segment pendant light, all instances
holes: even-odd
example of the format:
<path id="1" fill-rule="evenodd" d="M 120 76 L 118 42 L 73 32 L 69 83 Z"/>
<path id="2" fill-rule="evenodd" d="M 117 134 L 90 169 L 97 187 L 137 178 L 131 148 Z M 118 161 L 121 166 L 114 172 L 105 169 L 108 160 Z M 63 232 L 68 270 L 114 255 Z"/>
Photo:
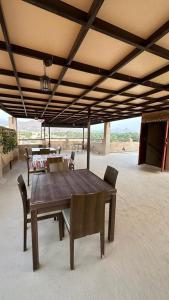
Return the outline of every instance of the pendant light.
<path id="1" fill-rule="evenodd" d="M 51 82 L 50 78 L 46 75 L 46 67 L 48 67 L 52 65 L 52 57 L 51 59 L 47 58 L 49 59 L 44 59 L 43 62 L 44 70 L 44 74 L 40 79 L 40 87 L 42 91 L 46 92 L 50 92 L 51 90 Z"/>

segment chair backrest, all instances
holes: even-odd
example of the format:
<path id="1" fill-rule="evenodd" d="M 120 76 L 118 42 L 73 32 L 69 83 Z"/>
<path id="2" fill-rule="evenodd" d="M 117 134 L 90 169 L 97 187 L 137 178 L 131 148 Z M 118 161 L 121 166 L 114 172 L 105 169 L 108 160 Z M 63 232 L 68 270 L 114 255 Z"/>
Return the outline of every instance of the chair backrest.
<path id="1" fill-rule="evenodd" d="M 75 156 L 75 151 L 72 151 L 71 154 L 71 160 L 75 161 L 74 160 Z"/>
<path id="2" fill-rule="evenodd" d="M 40 154 L 43 154 L 41 155 L 45 154 L 49 154 L 50 153 L 50 149 L 40 149 Z"/>
<path id="3" fill-rule="evenodd" d="M 29 203 L 27 197 L 27 191 L 25 183 L 23 178 L 22 175 L 19 175 L 18 179 L 17 177 L 17 182 L 19 190 L 21 195 L 23 206 L 24 213 L 27 214 L 29 213 Z"/>
<path id="4" fill-rule="evenodd" d="M 52 157 L 47 159 L 48 172 L 53 172 L 64 171 L 68 170 L 68 166 L 64 162 L 62 157 Z"/>
<path id="5" fill-rule="evenodd" d="M 25 148 L 25 153 L 27 157 L 29 157 L 29 153 L 28 148 Z"/>
<path id="6" fill-rule="evenodd" d="M 98 192 L 96 193 L 82 194 L 76 195 L 72 195 L 71 201 L 70 220 L 70 233 L 73 237 L 74 238 L 79 238 L 84 236 L 93 234 L 102 231 L 103 233 L 104 229 L 105 209 L 106 194 L 108 193 L 102 192 Z"/>
<path id="7" fill-rule="evenodd" d="M 115 188 L 116 184 L 117 177 L 118 175 L 118 171 L 114 168 L 110 166 L 107 166 L 104 176 L 104 181 L 105 181 L 111 185 L 112 185 L 113 188 Z"/>
<path id="8" fill-rule="evenodd" d="M 59 146 L 58 148 L 58 152 L 60 155 L 61 151 L 61 146 Z"/>

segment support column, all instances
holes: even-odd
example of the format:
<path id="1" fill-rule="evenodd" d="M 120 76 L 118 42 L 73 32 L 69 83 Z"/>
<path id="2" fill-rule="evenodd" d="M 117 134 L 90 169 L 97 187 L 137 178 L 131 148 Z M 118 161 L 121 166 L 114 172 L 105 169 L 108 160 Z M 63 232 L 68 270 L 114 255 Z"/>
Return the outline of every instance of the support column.
<path id="1" fill-rule="evenodd" d="M 17 119 L 15 117 L 11 116 L 9 116 L 8 119 L 8 124 L 10 129 L 13 129 L 17 131 Z"/>
<path id="2" fill-rule="evenodd" d="M 105 155 L 109 153 L 110 153 L 110 122 L 106 122 L 105 124 L 104 122 L 104 153 Z"/>
<path id="3" fill-rule="evenodd" d="M 84 150 L 84 126 L 83 128 L 83 137 L 82 146 L 82 150 Z"/>
<path id="4" fill-rule="evenodd" d="M 50 126 L 48 127 L 49 131 L 49 148 L 51 146 L 50 139 Z"/>
<path id="5" fill-rule="evenodd" d="M 42 122 L 41 124 L 41 141 L 42 139 Z"/>
<path id="6" fill-rule="evenodd" d="M 88 110 L 88 119 L 87 126 L 88 130 L 87 137 L 87 169 L 90 169 L 90 122 L 91 124 L 90 119 L 90 107 Z"/>

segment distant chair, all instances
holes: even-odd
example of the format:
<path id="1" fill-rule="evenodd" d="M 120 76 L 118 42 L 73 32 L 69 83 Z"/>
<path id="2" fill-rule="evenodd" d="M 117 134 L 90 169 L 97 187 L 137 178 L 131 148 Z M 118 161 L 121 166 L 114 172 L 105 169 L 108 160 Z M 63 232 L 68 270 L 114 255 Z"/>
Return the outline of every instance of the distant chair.
<path id="1" fill-rule="evenodd" d="M 32 160 L 32 156 L 29 156 L 28 153 L 27 148 L 25 148 L 26 153 L 24 155 L 26 160 L 27 170 L 27 184 L 29 187 L 30 179 L 30 174 L 43 172 L 46 170 L 43 168 L 39 168 L 37 169 L 33 167 Z"/>
<path id="2" fill-rule="evenodd" d="M 74 163 L 75 155 L 75 151 L 72 151 L 71 154 L 69 165 L 69 169 L 72 170 L 74 170 Z"/>
<path id="3" fill-rule="evenodd" d="M 58 152 L 60 155 L 61 151 L 61 146 L 59 146 L 58 148 Z"/>
<path id="4" fill-rule="evenodd" d="M 40 149 L 40 155 L 45 155 L 46 153 L 46 155 L 50 153 L 50 149 L 45 148 L 47 149 L 43 148 L 45 149 Z"/>
<path id="5" fill-rule="evenodd" d="M 48 172 L 52 172 L 51 173 L 55 172 L 59 172 L 68 170 L 68 168 L 67 161 L 64 162 L 62 157 L 51 157 L 53 158 L 48 158 L 47 160 Z"/>
<path id="6" fill-rule="evenodd" d="M 25 149 L 25 153 L 27 157 L 32 158 L 32 155 L 29 154 L 29 151 L 27 147 Z"/>
<path id="7" fill-rule="evenodd" d="M 114 189 L 116 185 L 117 175 L 118 177 L 118 172 L 114 167 L 108 166 L 107 166 L 104 176 L 104 181 L 105 181 L 111 185 L 112 185 L 112 186 Z"/>
<path id="8" fill-rule="evenodd" d="M 63 217 L 62 236 L 64 236 L 64 222 L 66 226 L 70 235 L 70 269 L 73 270 L 74 268 L 74 240 L 85 236 L 100 233 L 100 243 L 101 259 L 104 254 L 104 238 L 105 216 L 105 209 L 106 193 L 102 192 L 98 192 L 96 193 L 84 194 L 76 195 L 72 195 L 71 201 L 71 205 L 70 209 L 66 209 L 62 211 Z"/>
<path id="9" fill-rule="evenodd" d="M 29 223 L 31 222 L 30 213 L 30 201 L 27 196 L 27 191 L 25 183 L 23 179 L 22 175 L 19 175 L 18 179 L 17 177 L 17 182 L 19 190 L 21 195 L 23 207 L 24 225 L 23 231 L 24 235 L 23 244 L 23 251 L 26 251 L 27 249 L 27 223 Z M 41 214 L 38 215 L 38 221 L 41 220 L 52 218 L 54 218 L 56 221 L 56 216 L 59 221 L 59 229 L 60 241 L 62 238 L 62 234 L 63 228 L 62 230 L 63 224 L 62 226 L 63 221 L 62 220 L 62 216 L 61 212 L 58 211 L 56 212 Z"/>

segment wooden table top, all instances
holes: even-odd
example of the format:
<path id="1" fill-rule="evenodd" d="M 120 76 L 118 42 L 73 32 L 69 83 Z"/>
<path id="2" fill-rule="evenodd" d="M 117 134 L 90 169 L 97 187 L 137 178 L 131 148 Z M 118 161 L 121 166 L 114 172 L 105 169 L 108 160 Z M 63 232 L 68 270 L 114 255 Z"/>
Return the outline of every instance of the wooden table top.
<path id="1" fill-rule="evenodd" d="M 96 175 L 90 171 L 86 169 L 82 169 L 80 170 L 70 170 L 62 172 L 51 173 L 43 174 L 33 174 L 32 179 L 32 189 L 31 193 L 30 206 L 31 210 L 38 209 L 57 207 L 58 209 L 62 209 L 70 206 L 70 200 L 72 194 L 79 194 L 96 192 L 103 191 L 108 191 L 108 197 L 109 199 L 111 194 L 116 193 L 116 189 L 115 189 Z"/>
<path id="2" fill-rule="evenodd" d="M 40 153 L 40 150 L 47 149 L 51 150 L 49 151 L 54 151 L 58 149 L 56 149 L 51 147 L 49 148 L 44 148 L 40 147 L 42 148 L 39 148 L 35 147 L 37 148 L 32 147 L 31 151 L 32 149 L 32 152 L 38 152 L 39 151 Z"/>

